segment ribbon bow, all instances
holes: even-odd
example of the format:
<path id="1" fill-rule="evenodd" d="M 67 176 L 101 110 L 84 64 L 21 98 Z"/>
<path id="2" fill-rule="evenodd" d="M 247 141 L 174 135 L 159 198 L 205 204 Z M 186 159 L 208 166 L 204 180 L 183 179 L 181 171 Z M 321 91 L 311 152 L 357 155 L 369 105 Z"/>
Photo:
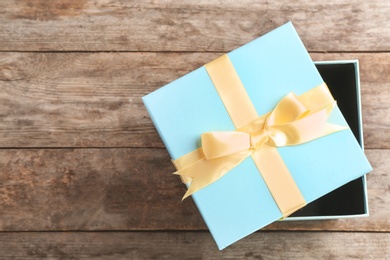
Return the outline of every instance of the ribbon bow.
<path id="1" fill-rule="evenodd" d="M 196 162 L 181 168 L 173 174 L 181 175 L 187 182 L 191 181 L 191 184 L 183 198 L 183 200 L 195 192 L 216 181 L 252 154 L 268 146 L 281 147 L 302 144 L 338 131 L 346 129 L 346 127 L 327 123 L 327 119 L 336 104 L 335 100 L 314 111 L 309 110 L 300 99 L 294 93 L 288 93 L 277 105 L 272 112 L 257 118 L 245 126 L 240 128 L 236 131 L 216 132 L 209 132 L 202 134 L 201 139 L 202 146 L 198 152 L 201 153 L 200 158 Z"/>

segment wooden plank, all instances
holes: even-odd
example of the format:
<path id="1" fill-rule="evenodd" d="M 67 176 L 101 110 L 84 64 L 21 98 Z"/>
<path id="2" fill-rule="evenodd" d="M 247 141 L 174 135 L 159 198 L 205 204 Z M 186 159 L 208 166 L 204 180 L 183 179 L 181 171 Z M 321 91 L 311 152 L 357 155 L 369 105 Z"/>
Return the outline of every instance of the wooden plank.
<path id="1" fill-rule="evenodd" d="M 0 53 L 0 147 L 164 147 L 141 101 L 142 96 L 193 70 L 220 55 L 220 53 Z M 390 127 L 388 123 L 390 119 L 390 73 L 390 53 L 344 53 L 338 54 L 312 53 L 314 60 L 360 59 L 362 88 L 362 99 L 365 143 L 366 148 L 390 149 Z"/>
<path id="2" fill-rule="evenodd" d="M 99 0 L 95 1 L 79 0 L 64 1 L 26 0 L 8 0 L 0 2 L 0 51 L 156 51 L 229 51 L 289 21 L 293 21 L 304 42 L 310 51 L 390 51 L 390 31 L 388 15 L 390 11 L 389 1 L 375 0 L 342 1 L 338 0 L 323 1 L 319 0 L 308 1 L 302 0 L 280 2 L 263 0 L 227 1 L 174 1 L 166 0 L 137 2 L 120 0 L 113 1 Z"/>
<path id="3" fill-rule="evenodd" d="M 185 190 L 183 185 L 174 175 L 169 173 L 175 171 L 165 149 L 76 149 L 10 150 L 0 150 L 0 213 L 0 231 L 39 230 L 121 230 L 164 229 L 176 226 L 182 228 L 205 227 L 202 220 L 192 202 L 180 203 L 182 194 Z M 185 216 L 189 216 L 193 220 L 186 222 Z M 178 218 L 182 219 L 181 223 L 174 224 Z"/>
<path id="4" fill-rule="evenodd" d="M 1 259 L 40 259 L 44 258 L 67 259 L 82 259 L 86 258 L 101 259 L 230 259 L 345 259 L 386 259 L 390 257 L 390 233 L 332 233 L 324 232 L 320 233 L 306 232 L 261 232 L 250 235 L 220 252 L 208 232 L 77 232 L 15 233 L 10 233 L 0 233 L 0 243 Z"/>
<path id="5" fill-rule="evenodd" d="M 205 224 L 191 199 L 180 202 L 185 190 L 184 186 L 177 177 L 171 174 L 174 170 L 165 149 L 132 149 L 0 149 L 0 231 L 84 230 L 206 230 Z M 368 191 L 370 212 L 371 216 L 367 218 L 345 219 L 326 221 L 279 222 L 267 227 L 268 230 L 322 230 L 345 231 L 390 231 L 390 210 L 388 206 L 390 199 L 390 191 L 388 186 L 390 182 L 389 165 L 390 150 L 367 150 L 367 155 L 375 170 L 368 177 Z"/>

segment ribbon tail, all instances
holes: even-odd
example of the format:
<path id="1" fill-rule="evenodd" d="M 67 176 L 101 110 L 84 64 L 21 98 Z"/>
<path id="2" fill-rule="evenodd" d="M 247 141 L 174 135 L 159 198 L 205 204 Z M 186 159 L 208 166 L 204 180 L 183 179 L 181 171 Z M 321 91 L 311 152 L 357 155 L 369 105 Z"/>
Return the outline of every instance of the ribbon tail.
<path id="1" fill-rule="evenodd" d="M 334 124 L 332 124 L 325 121 L 324 123 L 318 122 L 314 124 L 318 124 L 318 129 L 317 127 L 318 132 L 317 133 L 314 128 L 313 132 L 314 134 L 313 139 L 309 139 L 308 141 L 311 141 L 334 133 L 348 129 L 350 127 Z M 323 109 L 317 112 L 312 115 L 307 116 L 309 117 L 312 116 L 316 117 L 321 118 L 321 113 L 328 121 L 330 114 L 331 116 L 332 111 L 337 105 L 336 106 L 336 101 L 333 101 L 333 102 L 324 107 Z M 326 112 L 326 116 L 324 115 Z"/>
<path id="2" fill-rule="evenodd" d="M 305 141 L 311 141 L 328 135 L 341 131 L 345 130 L 350 128 L 347 126 L 339 125 L 326 122 L 320 123 L 317 122 L 318 128 L 311 131 L 314 133 L 313 137 L 315 137 Z M 336 105 L 336 102 L 333 102 L 333 103 L 324 108 L 323 111 L 326 111 L 326 119 L 327 121 L 333 109 Z"/>
<path id="3" fill-rule="evenodd" d="M 187 191 L 181 200 L 183 200 L 194 193 L 218 180 L 232 169 L 238 165 L 246 158 L 252 153 L 252 150 L 248 149 L 237 153 L 222 157 L 209 160 L 203 158 L 188 167 L 179 170 L 173 173 L 179 175 L 184 179 L 192 178 L 192 181 Z"/>
<path id="4" fill-rule="evenodd" d="M 313 131 L 313 135 L 312 135 L 306 139 L 302 139 L 301 142 L 302 143 L 306 143 L 332 134 L 338 132 L 348 129 L 348 127 L 340 125 L 328 123 L 325 123 L 315 131 Z"/>
<path id="5" fill-rule="evenodd" d="M 337 132 L 345 130 L 349 128 L 350 127 L 339 125 L 334 124 L 326 123 L 325 127 L 323 131 L 323 135 L 327 135 Z"/>
<path id="6" fill-rule="evenodd" d="M 325 127 L 323 129 L 323 135 L 326 135 L 341 131 L 348 129 L 350 128 L 347 126 L 338 125 L 329 123 L 325 123 Z M 323 109 L 327 110 L 328 119 L 333 109 L 337 106 L 337 102 L 335 101 L 334 101 Z"/>
<path id="7" fill-rule="evenodd" d="M 183 184 L 187 184 L 189 185 L 192 181 L 193 179 L 190 177 L 182 175 L 179 175 L 181 180 Z"/>
<path id="8" fill-rule="evenodd" d="M 348 129 L 348 127 L 340 125 L 328 123 L 324 123 L 322 127 L 317 129 L 317 131 L 312 131 L 314 132 L 313 134 L 315 135 L 310 136 L 310 138 L 304 140 L 303 139 L 301 143 L 311 142 L 311 141 L 324 137 L 332 134 L 338 132 Z"/>

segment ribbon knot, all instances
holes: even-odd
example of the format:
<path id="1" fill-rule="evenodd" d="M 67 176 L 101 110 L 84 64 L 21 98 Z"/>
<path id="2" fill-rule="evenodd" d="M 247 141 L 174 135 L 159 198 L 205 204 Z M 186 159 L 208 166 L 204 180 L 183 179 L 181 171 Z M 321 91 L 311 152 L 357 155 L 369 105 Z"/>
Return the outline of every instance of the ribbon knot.
<path id="1" fill-rule="evenodd" d="M 258 150 L 263 145 L 268 142 L 270 138 L 269 135 L 269 134 L 266 129 L 263 129 L 257 133 L 254 133 L 250 135 L 251 139 L 251 149 L 254 151 Z"/>

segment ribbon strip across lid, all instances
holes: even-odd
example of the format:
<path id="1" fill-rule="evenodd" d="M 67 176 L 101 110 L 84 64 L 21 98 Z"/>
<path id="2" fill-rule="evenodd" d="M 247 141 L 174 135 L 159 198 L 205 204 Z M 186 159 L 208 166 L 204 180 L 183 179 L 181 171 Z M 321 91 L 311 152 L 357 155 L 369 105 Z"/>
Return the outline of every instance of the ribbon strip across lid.
<path id="1" fill-rule="evenodd" d="M 283 98 L 272 111 L 262 116 L 258 115 L 228 56 L 224 55 L 219 58 L 205 65 L 207 71 L 236 128 L 236 131 L 216 132 L 210 132 L 202 134 L 202 147 L 173 161 L 177 171 L 174 173 L 180 175 L 184 183 L 191 183 L 183 199 L 197 191 L 216 181 L 248 157 L 251 156 L 281 212 L 286 217 L 305 205 L 306 202 L 283 160 L 279 154 L 276 147 L 297 145 L 346 129 L 346 127 L 327 123 L 327 119 L 336 104 L 325 83 L 310 90 L 300 96 L 290 93 Z"/>

